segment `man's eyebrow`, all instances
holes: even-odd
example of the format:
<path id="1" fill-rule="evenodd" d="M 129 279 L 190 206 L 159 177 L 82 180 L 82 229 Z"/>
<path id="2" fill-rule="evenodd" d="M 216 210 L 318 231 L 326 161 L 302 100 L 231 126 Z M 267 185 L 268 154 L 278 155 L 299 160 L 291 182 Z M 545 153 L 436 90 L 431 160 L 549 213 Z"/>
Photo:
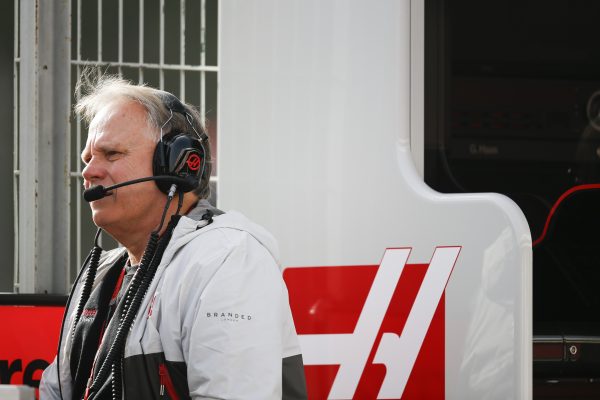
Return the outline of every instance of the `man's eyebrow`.
<path id="1" fill-rule="evenodd" d="M 109 140 L 101 140 L 97 142 L 93 146 L 95 150 L 100 152 L 105 153 L 109 151 L 121 150 L 121 152 L 124 148 L 124 146 L 121 142 Z"/>
<path id="2" fill-rule="evenodd" d="M 93 151 L 98 152 L 105 154 L 109 152 L 115 151 L 126 152 L 122 144 L 123 143 L 112 141 L 105 141 L 107 142 L 99 141 L 101 142 L 96 142 L 91 149 L 88 145 L 82 150 L 81 155 L 82 160 L 89 157 Z"/>

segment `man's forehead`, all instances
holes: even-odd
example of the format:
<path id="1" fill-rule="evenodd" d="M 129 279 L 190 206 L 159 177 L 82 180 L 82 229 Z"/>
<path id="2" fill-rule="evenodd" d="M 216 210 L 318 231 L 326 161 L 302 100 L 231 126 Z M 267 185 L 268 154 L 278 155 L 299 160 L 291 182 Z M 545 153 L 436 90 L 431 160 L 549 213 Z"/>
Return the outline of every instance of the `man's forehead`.
<path id="1" fill-rule="evenodd" d="M 89 126 L 87 142 L 101 143 L 107 143 L 113 141 L 119 142 L 126 141 L 143 142 L 147 139 L 153 142 L 152 135 L 153 128 L 149 123 L 147 113 L 144 107 L 140 104 L 134 101 L 121 101 L 112 102 L 104 106 L 96 113 Z"/>
<path id="2" fill-rule="evenodd" d="M 103 129 L 108 124 L 121 123 L 126 122 L 148 125 L 148 119 L 146 110 L 142 105 L 132 100 L 120 99 L 109 103 L 100 108 L 90 123 L 89 127 L 90 131 L 94 130 Z"/>

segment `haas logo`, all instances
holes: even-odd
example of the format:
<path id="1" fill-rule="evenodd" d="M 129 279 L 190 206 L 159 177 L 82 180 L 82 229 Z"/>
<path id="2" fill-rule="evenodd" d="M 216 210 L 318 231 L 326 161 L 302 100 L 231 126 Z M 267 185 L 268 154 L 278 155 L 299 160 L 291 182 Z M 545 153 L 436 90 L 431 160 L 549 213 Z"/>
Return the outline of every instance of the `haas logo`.
<path id="1" fill-rule="evenodd" d="M 444 340 L 444 291 L 462 247 L 436 247 L 429 264 L 407 264 L 411 248 L 387 249 L 379 266 L 311 267 L 286 269 L 284 276 L 290 292 L 290 301 L 303 354 L 309 397 L 313 399 L 395 399 L 423 398 L 444 399 Z"/>
<path id="2" fill-rule="evenodd" d="M 196 171 L 199 169 L 201 162 L 199 155 L 195 154 L 191 154 L 188 158 L 186 164 L 187 162 L 188 168 L 192 171 Z"/>

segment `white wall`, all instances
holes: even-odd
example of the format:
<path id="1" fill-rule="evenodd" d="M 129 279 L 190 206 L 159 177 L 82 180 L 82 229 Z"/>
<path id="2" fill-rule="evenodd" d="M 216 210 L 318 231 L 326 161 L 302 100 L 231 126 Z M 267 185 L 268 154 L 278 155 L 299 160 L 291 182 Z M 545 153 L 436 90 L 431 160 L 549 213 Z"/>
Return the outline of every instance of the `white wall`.
<path id="1" fill-rule="evenodd" d="M 222 2 L 220 14 L 219 157 L 219 206 L 224 209 L 238 209 L 268 228 L 280 241 L 283 266 L 353 265 L 378 264 L 386 248 L 412 246 L 410 263 L 428 263 L 435 246 L 452 245 L 464 246 L 446 291 L 446 398 L 526 398 L 531 397 L 531 237 L 522 212 L 506 197 L 491 194 L 443 195 L 428 189 L 415 169 L 410 152 L 410 133 L 420 121 L 411 122 L 411 101 L 422 101 L 422 93 L 411 89 L 411 65 L 423 65 L 411 58 L 411 3 L 407 1 L 305 1 L 249 0 Z M 423 17 L 413 9 L 413 18 Z"/>

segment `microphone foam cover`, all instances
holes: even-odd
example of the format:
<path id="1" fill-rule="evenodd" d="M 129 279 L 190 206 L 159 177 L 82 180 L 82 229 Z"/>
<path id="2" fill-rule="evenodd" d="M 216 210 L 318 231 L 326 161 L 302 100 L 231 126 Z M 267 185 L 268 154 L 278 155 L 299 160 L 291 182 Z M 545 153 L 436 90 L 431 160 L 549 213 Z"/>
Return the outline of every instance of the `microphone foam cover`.
<path id="1" fill-rule="evenodd" d="M 84 189 L 83 196 L 85 201 L 90 202 L 98 200 L 106 196 L 106 191 L 103 185 L 97 185 L 85 190 Z"/>

